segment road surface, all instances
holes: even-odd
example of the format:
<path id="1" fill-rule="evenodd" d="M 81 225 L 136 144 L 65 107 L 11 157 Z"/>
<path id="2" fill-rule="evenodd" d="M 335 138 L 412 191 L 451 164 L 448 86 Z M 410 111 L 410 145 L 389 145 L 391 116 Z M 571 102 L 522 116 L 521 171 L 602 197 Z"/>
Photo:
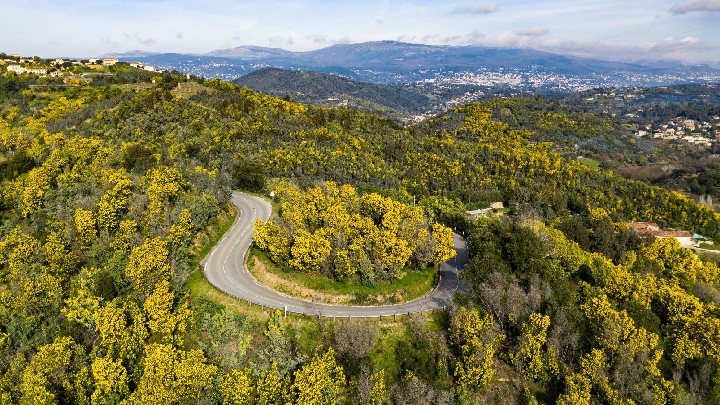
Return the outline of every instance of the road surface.
<path id="1" fill-rule="evenodd" d="M 284 295 L 257 282 L 248 271 L 245 264 L 246 254 L 252 242 L 255 219 L 268 220 L 272 210 L 270 203 L 258 197 L 234 191 L 231 200 L 238 210 L 238 216 L 232 227 L 217 244 L 206 259 L 204 266 L 204 274 L 210 283 L 220 290 L 232 296 L 250 303 L 291 313 L 328 317 L 381 317 L 428 311 L 445 307 L 451 303 L 453 294 L 461 285 L 458 278 L 458 273 L 468 261 L 468 253 L 465 240 L 454 233 L 454 246 L 457 252 L 456 257 L 440 265 L 440 282 L 434 290 L 425 296 L 402 304 L 378 306 L 344 306 L 316 303 Z"/>

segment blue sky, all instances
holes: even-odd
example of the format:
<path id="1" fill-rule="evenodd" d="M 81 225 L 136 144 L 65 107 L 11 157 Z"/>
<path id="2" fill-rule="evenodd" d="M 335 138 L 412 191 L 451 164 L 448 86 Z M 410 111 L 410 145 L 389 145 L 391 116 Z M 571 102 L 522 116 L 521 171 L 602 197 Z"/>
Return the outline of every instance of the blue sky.
<path id="1" fill-rule="evenodd" d="M 4 16 L 0 29 L 0 51 L 48 57 L 59 56 L 91 57 L 106 53 L 139 50 L 162 52 L 204 53 L 216 49 L 247 45 L 269 46 L 299 51 L 315 49 L 338 43 L 393 40 L 417 43 L 531 48 L 555 52 L 617 60 L 670 59 L 689 63 L 708 62 L 720 63 L 720 0 L 531 1 L 527 0 L 487 2 L 470 1 L 388 0 L 205 0 L 75 0 L 0 0 Z"/>

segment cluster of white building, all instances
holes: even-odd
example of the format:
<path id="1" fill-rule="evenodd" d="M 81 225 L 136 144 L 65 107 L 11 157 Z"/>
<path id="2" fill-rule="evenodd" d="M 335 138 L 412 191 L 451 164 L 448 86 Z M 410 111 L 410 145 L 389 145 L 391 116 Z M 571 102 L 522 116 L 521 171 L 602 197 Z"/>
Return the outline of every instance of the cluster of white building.
<path id="1" fill-rule="evenodd" d="M 39 75 L 43 76 L 48 74 L 48 69 L 44 68 L 39 68 L 27 67 L 27 68 L 21 65 L 9 65 L 6 70 L 8 71 L 14 72 L 18 74 L 26 73 Z M 50 73 L 56 73 L 55 71 Z"/>
<path id="2" fill-rule="evenodd" d="M 670 140 L 681 140 L 693 144 L 706 146 L 710 146 L 720 138 L 720 116 L 713 116 L 712 122 L 700 121 L 678 117 L 667 122 L 656 128 L 650 125 L 646 125 L 643 129 L 638 130 L 636 134 L 637 137 L 651 136 L 655 139 Z"/>
<path id="3" fill-rule="evenodd" d="M 35 58 L 24 57 L 18 54 L 14 54 L 2 61 L 7 65 L 7 71 L 19 74 L 27 73 L 42 76 L 47 76 L 56 77 L 61 75 L 63 70 L 68 63 L 71 66 L 112 66 L 120 62 L 117 58 L 90 58 L 86 60 L 66 59 L 59 58 L 48 62 L 53 67 L 44 67 L 48 64 L 39 64 Z M 139 62 L 130 62 L 129 66 L 148 71 L 155 72 L 156 70 L 153 66 L 145 65 Z"/>
<path id="4" fill-rule="evenodd" d="M 142 69 L 148 71 L 155 72 L 156 70 L 153 66 L 145 65 L 140 62 L 130 62 L 129 64 L 130 66 L 138 69 Z"/>

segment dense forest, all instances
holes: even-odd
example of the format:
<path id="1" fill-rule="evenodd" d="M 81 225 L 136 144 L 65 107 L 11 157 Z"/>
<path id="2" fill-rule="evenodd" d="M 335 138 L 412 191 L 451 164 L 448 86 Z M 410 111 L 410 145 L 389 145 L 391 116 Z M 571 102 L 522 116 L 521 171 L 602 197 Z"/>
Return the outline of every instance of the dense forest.
<path id="1" fill-rule="evenodd" d="M 267 96 L 218 80 L 192 79 L 172 73 L 154 74 L 118 66 L 111 75 L 74 87 L 48 81 L 40 88 L 36 77 L 8 73 L 0 82 L 0 399 L 1 403 L 206 403 L 269 404 L 394 403 L 501 403 L 626 404 L 717 403 L 720 399 L 720 272 L 715 264 L 702 260 L 670 239 L 646 240 L 629 230 L 626 221 L 647 220 L 717 238 L 720 216 L 679 193 L 622 178 L 555 153 L 551 142 L 535 140 L 537 127 L 497 120 L 493 107 L 483 103 L 466 105 L 421 125 L 404 127 L 380 116 L 349 110 L 312 107 Z M 444 311 L 389 320 L 338 320 L 292 316 L 251 308 L 205 287 L 197 263 L 235 214 L 228 204 L 231 188 L 267 192 L 269 181 L 291 185 L 286 198 L 305 201 L 308 194 L 324 198 L 341 193 L 366 215 L 381 233 L 386 211 L 415 224 L 428 243 L 408 257 L 417 264 L 437 262 L 452 253 L 427 246 L 445 246 L 446 225 L 466 234 L 472 258 L 462 275 L 469 290 Z M 547 129 L 583 138 L 586 125 L 595 125 L 592 116 L 570 116 L 561 111 L 547 116 Z M 467 221 L 463 210 L 497 201 L 517 203 L 513 216 Z M 293 241 L 288 264 L 307 270 L 319 266 L 317 244 L 300 242 L 298 260 L 292 261 Z M 301 240 L 322 227 L 303 210 L 285 231 Z M 327 272 L 362 277 L 351 261 L 338 260 Z M 526 99 L 504 102 L 501 113 L 512 118 L 515 104 L 528 106 Z M 400 268 L 388 258 L 389 271 L 372 275 L 390 280 Z M 292 204 L 285 204 L 279 215 L 292 218 Z"/>

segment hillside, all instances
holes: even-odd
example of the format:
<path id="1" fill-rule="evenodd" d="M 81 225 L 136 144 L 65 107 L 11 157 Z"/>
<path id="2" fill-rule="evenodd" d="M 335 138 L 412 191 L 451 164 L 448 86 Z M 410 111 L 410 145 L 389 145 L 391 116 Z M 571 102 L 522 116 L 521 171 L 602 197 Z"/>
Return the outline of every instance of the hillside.
<path id="1" fill-rule="evenodd" d="M 382 85 L 358 82 L 337 76 L 304 71 L 294 71 L 264 68 L 235 80 L 236 84 L 258 91 L 318 106 L 333 107 L 339 106 L 377 113 L 402 123 L 412 124 L 446 112 L 461 103 L 479 100 L 493 111 L 493 118 L 517 129 L 533 130 L 532 142 L 552 142 L 552 150 L 572 159 L 582 156 L 599 162 L 604 168 L 613 169 L 621 176 L 664 186 L 693 196 L 697 199 L 707 194 L 719 200 L 717 180 L 718 143 L 707 146 L 690 144 L 679 139 L 671 141 L 652 138 L 652 134 L 638 137 L 639 129 L 649 133 L 648 126 L 656 131 L 671 120 L 681 117 L 700 122 L 713 123 L 720 112 L 718 108 L 720 93 L 715 85 L 682 85 L 657 88 L 599 89 L 578 93 L 547 93 L 543 96 L 519 97 L 515 92 L 510 99 L 501 102 L 509 93 L 485 87 L 476 87 L 469 94 L 463 86 L 448 87 L 440 91 L 430 86 L 416 85 Z M 700 134 L 712 143 L 716 137 L 712 124 Z"/>
<path id="2" fill-rule="evenodd" d="M 303 103 L 310 104 L 321 107 L 346 107 L 366 112 L 371 112 L 387 117 L 404 124 L 416 123 L 445 112 L 457 106 L 478 100 L 507 96 L 531 95 L 534 93 L 515 91 L 488 86 L 449 84 L 438 86 L 433 84 L 417 83 L 395 84 L 378 84 L 353 80 L 343 76 L 309 71 L 272 68 L 263 68 L 236 79 L 233 83 L 261 92 Z"/>
<path id="3" fill-rule="evenodd" d="M 65 87 L 61 78 L 44 78 L 40 88 L 36 76 L 7 74 L 0 82 L 0 313 L 0 398 L 6 403 L 424 403 L 717 403 L 720 398 L 720 273 L 716 264 L 680 247 L 675 239 L 643 239 L 626 222 L 639 219 L 720 239 L 720 215 L 676 192 L 625 179 L 554 152 L 552 143 L 533 140 L 535 136 L 556 136 L 565 129 L 579 139 L 604 122 L 595 115 L 562 109 L 532 113 L 533 100 L 498 100 L 461 106 L 421 126 L 404 127 L 384 117 L 349 109 L 320 108 L 265 95 L 220 80 L 188 79 L 185 75 L 150 73 L 119 66 L 100 80 Z M 312 274 L 380 272 L 384 279 L 402 279 L 410 269 L 401 258 L 425 265 L 434 248 L 450 245 L 449 226 L 465 233 L 472 258 L 460 275 L 469 289 L 445 310 L 378 320 L 359 320 L 290 316 L 238 302 L 207 285 L 198 262 L 230 226 L 236 213 L 227 206 L 233 187 L 265 194 L 278 190 L 279 217 L 256 238 L 269 259 Z M 513 206 L 496 216 L 469 221 L 464 210 L 487 206 L 494 201 Z M 261 252 L 254 252 L 258 265 L 271 266 Z"/>
<path id="4" fill-rule="evenodd" d="M 303 103 L 329 107 L 348 107 L 366 111 L 376 112 L 397 119 L 406 119 L 412 115 L 416 115 L 431 109 L 433 101 L 429 96 L 409 87 L 398 85 L 381 85 L 350 80 L 339 76 L 306 71 L 285 70 L 274 68 L 264 68 L 232 81 L 241 86 L 246 86 L 253 90 L 281 97 L 287 96 L 291 99 Z"/>

